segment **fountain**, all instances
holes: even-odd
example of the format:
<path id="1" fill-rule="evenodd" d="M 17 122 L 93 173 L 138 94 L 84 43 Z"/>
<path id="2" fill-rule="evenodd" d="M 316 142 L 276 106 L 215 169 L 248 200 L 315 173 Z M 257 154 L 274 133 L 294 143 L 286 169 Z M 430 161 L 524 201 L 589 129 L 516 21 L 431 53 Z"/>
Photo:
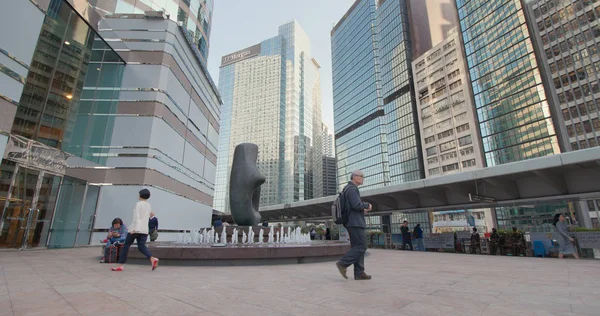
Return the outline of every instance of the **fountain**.
<path id="1" fill-rule="evenodd" d="M 255 226 L 262 221 L 259 210 L 260 192 L 260 187 L 266 179 L 260 173 L 256 165 L 259 147 L 254 144 L 240 144 L 235 147 L 231 172 L 229 193 L 231 212 L 234 221 L 241 226 L 227 227 L 215 227 L 185 230 L 177 235 L 177 242 L 153 242 L 148 245 L 154 255 L 161 258 L 161 262 L 178 261 L 192 261 L 197 264 L 240 264 L 274 262 L 288 263 L 293 262 L 301 263 L 337 259 L 350 249 L 349 243 L 337 241 L 311 241 L 309 234 L 303 234 L 300 227 L 283 226 L 279 227 L 261 227 Z M 146 262 L 144 256 L 135 248 L 131 248 L 130 257 L 135 260 L 139 258 L 141 262 Z"/>

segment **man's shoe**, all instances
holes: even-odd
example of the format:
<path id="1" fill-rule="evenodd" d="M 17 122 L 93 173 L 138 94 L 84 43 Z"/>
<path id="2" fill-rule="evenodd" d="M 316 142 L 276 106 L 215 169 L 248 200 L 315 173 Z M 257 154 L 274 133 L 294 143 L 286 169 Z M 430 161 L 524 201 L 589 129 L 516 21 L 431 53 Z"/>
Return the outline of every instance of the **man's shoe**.
<path id="1" fill-rule="evenodd" d="M 366 275 L 368 274 L 364 273 L 358 276 L 355 276 L 355 280 L 370 280 L 372 278 L 371 275 Z"/>
<path id="2" fill-rule="evenodd" d="M 336 262 L 336 265 L 341 275 L 346 279 L 348 279 L 347 274 L 347 267 L 345 267 L 338 262 Z"/>

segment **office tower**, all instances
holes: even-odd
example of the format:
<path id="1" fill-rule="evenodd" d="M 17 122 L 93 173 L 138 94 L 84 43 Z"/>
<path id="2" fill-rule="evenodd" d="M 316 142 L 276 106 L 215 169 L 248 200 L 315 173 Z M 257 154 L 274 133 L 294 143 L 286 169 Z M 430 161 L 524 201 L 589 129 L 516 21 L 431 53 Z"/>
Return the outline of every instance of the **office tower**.
<path id="1" fill-rule="evenodd" d="M 334 112 L 336 147 L 336 153 L 338 164 L 338 182 L 340 186 L 349 180 L 348 176 L 353 170 L 362 169 L 365 175 L 365 188 L 373 188 L 422 178 L 423 173 L 416 121 L 415 104 L 411 92 L 411 71 L 410 67 L 411 47 L 408 25 L 408 13 L 405 1 L 391 1 L 357 0 L 331 31 L 332 51 Z"/>
<path id="2" fill-rule="evenodd" d="M 322 156 L 322 161 L 323 167 L 322 165 L 323 179 L 323 196 L 327 196 L 336 195 L 338 192 L 337 176 L 336 157 Z"/>
<path id="3" fill-rule="evenodd" d="M 544 85 L 521 1 L 516 0 L 506 1 L 474 1 L 456 0 L 461 28 L 461 34 L 464 45 L 481 133 L 483 148 L 487 166 L 491 166 L 543 156 L 555 154 L 561 151 L 552 119 L 548 98 L 549 93 Z"/>
<path id="4" fill-rule="evenodd" d="M 600 121 L 598 120 L 600 100 L 600 86 L 599 79 L 600 64 L 598 60 L 600 44 L 600 27 L 597 22 L 600 17 L 600 1 L 576 1 L 572 2 L 541 0 L 530 2 L 527 7 L 536 43 L 540 53 L 539 57 L 543 62 L 546 77 L 556 106 L 556 113 L 555 122 L 562 132 L 564 148 L 568 150 L 574 150 L 597 146 L 600 141 Z"/>
<path id="5" fill-rule="evenodd" d="M 259 154 L 257 164 L 260 171 L 266 178 L 266 182 L 262 185 L 260 206 L 291 202 L 308 199 L 322 195 L 322 189 L 321 134 L 321 101 L 319 72 L 320 66 L 310 53 L 310 40 L 297 22 L 293 21 L 279 27 L 278 35 L 255 45 L 222 57 L 219 81 L 219 85 L 223 100 L 219 154 L 217 171 L 216 200 L 215 209 L 229 213 L 228 199 L 229 175 L 235 146 L 245 142 L 256 143 L 259 147 Z"/>
<path id="6" fill-rule="evenodd" d="M 334 143 L 333 134 L 331 133 L 326 125 L 322 123 L 321 125 L 322 135 L 322 155 L 329 157 L 333 157 L 335 156 L 334 151 Z"/>
<path id="7" fill-rule="evenodd" d="M 427 177 L 444 175 L 475 168 L 482 168 L 484 164 L 476 117 L 472 100 L 472 94 L 468 80 L 463 50 L 458 33 L 452 32 L 449 37 L 413 61 L 413 69 L 419 117 L 419 122 L 425 169 Z"/>
<path id="8" fill-rule="evenodd" d="M 165 16 L 163 12 L 150 11 L 121 14 L 106 12 L 101 15 L 86 1 L 24 1 L 10 0 L 2 3 L 0 41 L 2 63 L 7 66 L 1 75 L 0 128 L 0 146 L 3 154 L 0 196 L 0 247 L 70 247 L 100 242 L 114 217 L 121 217 L 127 224 L 131 219 L 131 209 L 137 200 L 137 193 L 142 187 L 150 188 L 153 209 L 161 219 L 161 227 L 167 229 L 187 229 L 192 222 L 197 226 L 209 225 L 211 220 L 220 112 L 220 97 L 204 66 L 203 54 L 188 30 Z M 28 23 L 24 24 L 13 14 L 18 11 L 26 15 Z M 177 237 L 162 232 L 161 240 L 169 240 Z M 117 1 L 117 6 L 128 1 Z"/>
<path id="9" fill-rule="evenodd" d="M 408 0 L 409 16 L 413 58 L 419 57 L 436 45 L 448 38 L 451 31 L 458 26 L 456 11 L 454 0 Z"/>
<path id="10" fill-rule="evenodd" d="M 407 4 L 403 1 L 379 1 L 377 16 L 378 40 L 377 44 L 378 66 L 380 73 L 381 86 L 380 95 L 382 99 L 383 116 L 385 124 L 389 168 L 390 184 L 396 184 L 420 179 L 424 177 L 422 157 L 415 98 L 412 83 L 412 74 L 411 63 L 412 59 L 411 42 Z"/>
<path id="11" fill-rule="evenodd" d="M 334 123 L 338 177 L 338 185 L 343 186 L 349 179 L 349 175 L 353 170 L 362 169 L 365 175 L 365 181 L 363 187 L 369 188 L 381 187 L 390 183 L 385 124 L 383 117 L 383 107 L 380 95 L 380 84 L 379 63 L 377 59 L 377 43 L 376 30 L 377 16 L 375 0 L 357 0 L 331 31 L 332 69 L 334 113 Z"/>

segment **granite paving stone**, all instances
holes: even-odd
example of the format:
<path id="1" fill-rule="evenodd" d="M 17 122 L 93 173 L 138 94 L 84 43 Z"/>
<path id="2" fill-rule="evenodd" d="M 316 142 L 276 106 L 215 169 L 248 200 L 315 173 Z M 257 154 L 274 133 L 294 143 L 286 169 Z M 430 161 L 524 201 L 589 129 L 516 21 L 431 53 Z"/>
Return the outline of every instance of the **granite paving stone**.
<path id="1" fill-rule="evenodd" d="M 115 265 L 98 263 L 100 250 L 96 247 L 83 247 L 75 249 L 18 251 L 0 251 L 0 316 L 33 315 L 99 315 L 107 313 L 125 315 L 310 315 L 314 314 L 325 315 L 512 315 L 599 315 L 600 305 L 597 298 L 600 293 L 600 260 L 584 260 L 490 256 L 369 249 L 366 261 L 367 272 L 374 277 L 369 281 L 344 280 L 338 273 L 333 262 L 259 266 L 162 266 L 152 272 L 149 265 L 127 265 L 123 273 L 109 271 Z"/>

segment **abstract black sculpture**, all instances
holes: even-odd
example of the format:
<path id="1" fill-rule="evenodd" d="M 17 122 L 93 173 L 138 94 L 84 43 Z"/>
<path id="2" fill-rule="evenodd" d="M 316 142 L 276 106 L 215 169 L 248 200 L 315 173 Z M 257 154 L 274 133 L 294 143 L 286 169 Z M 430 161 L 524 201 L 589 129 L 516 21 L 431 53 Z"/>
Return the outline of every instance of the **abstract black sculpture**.
<path id="1" fill-rule="evenodd" d="M 233 219 L 238 226 L 255 226 L 261 222 L 261 216 L 258 211 L 260 196 L 261 185 L 266 181 L 265 177 L 261 175 L 256 165 L 258 154 L 258 146 L 250 143 L 242 143 L 235 147 L 231 172 L 229 187 L 230 208 Z"/>

